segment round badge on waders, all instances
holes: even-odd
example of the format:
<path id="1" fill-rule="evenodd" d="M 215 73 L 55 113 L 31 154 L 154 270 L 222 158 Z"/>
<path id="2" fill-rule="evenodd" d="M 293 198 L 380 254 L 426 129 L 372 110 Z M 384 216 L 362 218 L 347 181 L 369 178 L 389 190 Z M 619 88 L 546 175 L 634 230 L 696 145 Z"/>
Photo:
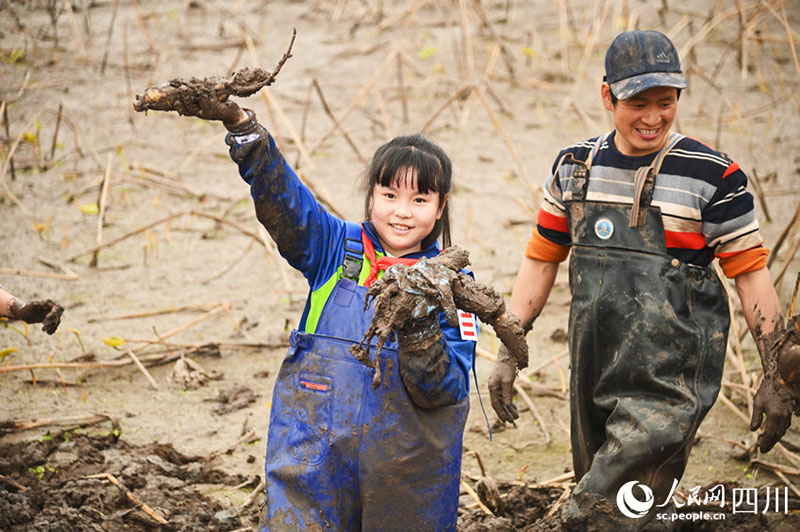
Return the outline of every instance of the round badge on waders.
<path id="1" fill-rule="evenodd" d="M 614 226 L 612 222 L 607 218 L 601 218 L 594 224 L 594 229 L 596 236 L 602 240 L 606 240 L 610 238 L 614 231 Z"/>

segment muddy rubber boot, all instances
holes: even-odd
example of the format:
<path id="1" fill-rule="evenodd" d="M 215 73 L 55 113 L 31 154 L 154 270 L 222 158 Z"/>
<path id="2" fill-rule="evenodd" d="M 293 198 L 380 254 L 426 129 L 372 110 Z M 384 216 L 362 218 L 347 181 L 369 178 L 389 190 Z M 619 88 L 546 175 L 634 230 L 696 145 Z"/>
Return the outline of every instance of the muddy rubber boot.
<path id="1" fill-rule="evenodd" d="M 618 510 L 612 502 L 605 498 L 589 494 L 573 494 L 564 504 L 561 509 L 561 524 L 564 531 L 605 532 L 633 532 L 638 530 L 638 522 L 620 514 Z"/>

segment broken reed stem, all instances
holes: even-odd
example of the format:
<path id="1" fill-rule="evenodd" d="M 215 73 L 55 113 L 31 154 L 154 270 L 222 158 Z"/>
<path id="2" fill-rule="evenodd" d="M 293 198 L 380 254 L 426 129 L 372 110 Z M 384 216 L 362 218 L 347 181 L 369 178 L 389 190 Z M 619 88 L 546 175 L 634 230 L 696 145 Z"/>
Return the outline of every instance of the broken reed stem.
<path id="1" fill-rule="evenodd" d="M 466 7 L 465 0 L 458 0 L 460 16 L 462 43 L 462 58 L 464 70 L 464 81 L 470 83 L 474 83 L 474 52 L 472 46 L 469 23 L 469 19 Z"/>
<path id="2" fill-rule="evenodd" d="M 389 65 L 395 60 L 395 56 L 399 53 L 393 48 L 372 75 L 365 85 L 361 89 L 352 100 L 348 106 L 337 119 L 339 124 L 343 124 L 345 120 L 354 110 L 360 106 L 367 95 L 372 89 L 377 81 Z M 335 126 L 324 135 L 320 139 L 308 152 L 312 155 L 324 144 L 337 129 Z"/>
<path id="3" fill-rule="evenodd" d="M 194 212 L 190 210 L 189 210 L 171 214 L 163 218 L 139 228 L 136 229 L 117 238 L 85 251 L 80 252 L 67 259 L 67 262 L 73 262 L 79 258 L 112 246 L 126 239 L 141 233 L 156 226 L 167 222 L 173 219 Z"/>
<path id="4" fill-rule="evenodd" d="M 315 172 L 315 165 L 311 157 L 313 150 L 309 152 L 292 124 L 288 119 L 279 103 L 274 99 L 266 86 L 260 89 L 260 92 L 264 98 L 267 107 L 271 112 L 275 112 L 295 144 L 308 169 L 306 172 L 297 172 L 298 176 L 320 202 L 326 205 L 332 213 L 341 218 L 344 218 L 343 211 L 341 211 L 333 200 L 324 182 L 315 183 L 311 176 L 306 174 Z M 251 60 L 254 65 L 258 67 L 258 58 L 252 40 L 249 35 L 245 35 L 248 45 L 248 51 L 251 56 Z M 286 57 L 285 55 L 281 61 L 285 61 Z M 291 41 L 294 42 L 294 34 Z"/>
<path id="5" fill-rule="evenodd" d="M 260 479 L 258 484 L 243 503 L 240 507 L 240 509 L 244 509 L 250 506 L 255 500 L 261 492 L 265 491 L 266 485 L 264 479 Z M 251 530 L 249 527 L 247 530 Z"/>
<path id="6" fill-rule="evenodd" d="M 168 193 L 172 193 L 176 195 L 190 196 L 199 200 L 210 197 L 224 201 L 231 201 L 230 197 L 197 190 L 188 185 L 177 180 L 177 175 L 168 171 L 166 176 L 162 172 L 166 172 L 147 167 L 139 164 L 134 163 L 127 166 L 131 170 L 140 170 L 143 172 L 135 177 L 123 175 L 116 176 L 121 180 L 142 185 L 141 180 L 147 181 L 157 186 L 164 188 Z M 159 176 L 160 172 L 164 177 Z"/>
<path id="7" fill-rule="evenodd" d="M 549 445 L 551 441 L 551 437 L 546 424 L 531 398 L 518 382 L 514 382 L 514 388 L 517 393 L 523 400 L 529 408 L 531 412 L 538 424 L 542 432 L 545 439 L 545 445 Z"/>
<path id="8" fill-rule="evenodd" d="M 57 425 L 82 426 L 80 427 L 96 424 L 107 420 L 115 423 L 113 419 L 110 415 L 97 413 L 96 414 L 58 418 L 37 418 L 16 420 L 0 421 L 0 431 L 6 430 L 19 431 L 28 430 L 39 427 Z"/>
<path id="9" fill-rule="evenodd" d="M 528 487 L 533 488 L 545 487 L 550 486 L 554 484 L 558 484 L 569 481 L 574 479 L 574 472 L 571 471 L 558 476 L 538 484 L 528 485 Z"/>
<path id="10" fill-rule="evenodd" d="M 600 31 L 608 16 L 613 0 L 605 0 L 602 5 L 598 14 L 594 18 L 594 22 L 585 42 L 581 59 L 575 72 L 573 85 L 569 97 L 569 101 L 574 102 L 577 95 L 581 88 L 585 87 L 585 74 L 591 55 L 599 36 Z"/>
<path id="11" fill-rule="evenodd" d="M 222 312 L 230 312 L 231 308 L 230 303 L 224 302 L 217 307 L 208 311 L 199 317 L 192 320 L 163 334 L 158 336 L 159 340 L 163 341 L 164 340 L 209 319 L 214 316 Z M 135 352 L 144 348 L 147 345 L 143 345 L 131 350 Z"/>
<path id="12" fill-rule="evenodd" d="M 798 289 L 800 288 L 800 272 L 798 272 L 796 282 L 794 288 L 789 311 L 788 318 L 794 317 L 794 311 L 798 293 Z"/>
<path id="13" fill-rule="evenodd" d="M 155 390 L 160 390 L 158 385 L 151 375 L 143 365 L 137 356 L 133 352 L 130 348 L 126 347 L 125 350 L 127 354 L 132 360 L 139 370 L 146 377 L 150 384 Z"/>
<path id="14" fill-rule="evenodd" d="M 321 88 L 317 80 L 318 79 L 312 79 L 312 84 L 316 91 L 325 112 L 331 120 L 336 128 L 338 129 L 358 158 L 365 166 L 369 162 L 360 152 L 348 133 L 341 125 L 332 112 L 324 96 Z M 400 56 L 398 55 L 398 60 L 400 60 Z"/>
<path id="15" fill-rule="evenodd" d="M 153 509 L 146 504 L 142 502 L 129 490 L 110 473 L 99 473 L 101 474 L 89 475 L 82 478 L 88 479 L 106 479 L 119 489 L 135 504 L 144 512 L 160 524 L 166 524 L 169 522 L 159 515 L 155 513 Z"/>
<path id="16" fill-rule="evenodd" d="M 0 474 L 0 480 L 5 482 L 20 491 L 26 491 L 28 488 L 19 483 L 13 479 L 4 475 Z"/>
<path id="17" fill-rule="evenodd" d="M 774 474 L 783 481 L 786 486 L 797 496 L 800 497 L 800 492 L 791 481 L 788 480 L 782 471 L 777 470 L 773 470 Z"/>
<path id="18" fill-rule="evenodd" d="M 111 172 L 112 153 L 108 153 L 106 165 L 102 185 L 99 192 L 98 205 L 99 212 L 98 213 L 96 240 L 96 245 L 98 246 L 102 244 L 102 236 L 107 197 L 109 187 Z M 97 267 L 99 251 L 95 251 L 92 256 L 89 266 L 92 267 Z"/>
<path id="19" fill-rule="evenodd" d="M 154 222 L 138 228 L 117 238 L 76 254 L 67 259 L 67 262 L 73 262 L 77 259 L 86 255 L 92 254 L 103 249 L 110 247 L 126 239 L 141 233 L 156 226 L 167 222 L 184 215 L 189 215 L 208 218 L 224 224 L 232 226 L 244 234 L 255 238 L 257 234 L 249 230 L 236 222 L 224 218 L 213 214 L 194 210 L 187 210 L 171 214 Z"/>
<path id="20" fill-rule="evenodd" d="M 283 153 L 288 153 L 287 147 L 275 116 L 273 107 L 271 106 L 267 96 L 266 91 L 260 90 L 259 92 L 263 99 L 273 127 L 269 129 L 279 149 Z M 253 39 L 248 32 L 244 32 L 243 39 L 244 43 L 254 67 L 259 67 L 260 63 Z"/>
<path id="21" fill-rule="evenodd" d="M 527 172 L 525 167 L 514 146 L 488 102 L 483 94 L 483 90 L 479 87 L 473 86 L 474 92 L 478 95 L 488 114 L 493 124 L 503 138 L 510 152 L 516 163 L 521 176 L 528 186 L 536 198 L 540 195 L 539 187 L 534 186 Z"/>
<path id="22" fill-rule="evenodd" d="M 397 76 L 399 92 L 401 101 L 402 119 L 404 124 L 408 124 L 408 105 L 405 86 L 403 66 L 403 58 L 400 53 L 396 55 L 397 65 Z"/>
<path id="23" fill-rule="evenodd" d="M 709 33 L 718 25 L 733 16 L 737 16 L 740 8 L 734 7 L 716 15 L 713 19 L 709 21 L 699 30 L 693 33 L 691 38 L 679 49 L 679 57 L 684 58 L 698 44 L 704 40 Z M 743 9 L 748 10 L 757 4 L 757 2 L 746 5 Z"/>
<path id="24" fill-rule="evenodd" d="M 114 361 L 90 362 L 68 362 L 46 363 L 37 363 L 12 366 L 6 366 L 0 367 L 0 373 L 7 374 L 5 373 L 20 371 L 28 371 L 38 369 L 88 369 L 123 366 L 132 364 L 133 362 L 129 360 L 112 360 Z"/>
<path id="25" fill-rule="evenodd" d="M 9 200 L 20 208 L 26 216 L 30 217 L 34 216 L 32 214 L 7 187 L 5 176 L 10 162 L 15 152 L 28 129 L 34 126 L 46 110 L 41 110 L 26 125 L 12 144 L 9 150 L 2 167 L 0 170 L 0 184 L 6 196 Z"/>
<path id="26" fill-rule="evenodd" d="M 796 209 L 790 221 L 784 228 L 778 238 L 771 251 L 767 261 L 767 267 L 770 267 L 776 258 L 779 251 L 785 240 L 794 226 L 800 218 L 800 202 L 798 202 Z"/>
<path id="27" fill-rule="evenodd" d="M 768 208 L 764 195 L 760 180 L 757 174 L 757 171 L 754 167 L 750 175 L 753 186 L 756 192 L 757 197 L 761 206 L 767 221 L 770 222 L 772 221 Z"/>
<path id="28" fill-rule="evenodd" d="M 186 311 L 206 310 L 220 306 L 224 302 L 217 302 L 198 305 L 177 307 L 164 309 L 155 310 L 129 314 L 110 316 L 105 316 L 97 318 L 90 318 L 86 321 L 90 323 L 131 319 L 136 319 L 145 317 L 149 317 Z"/>
<path id="29" fill-rule="evenodd" d="M 478 506 L 482 511 L 488 515 L 493 516 L 495 515 L 481 500 L 480 498 L 473 488 L 470 486 L 461 478 L 460 481 L 462 487 L 472 499 L 476 502 Z"/>
<path id="30" fill-rule="evenodd" d="M 746 415 L 733 403 L 731 401 L 728 397 L 723 394 L 719 394 L 719 398 L 722 403 L 731 410 L 734 414 L 745 422 L 749 426 L 750 421 Z"/>
<path id="31" fill-rule="evenodd" d="M 129 67 L 128 36 L 128 26 L 126 22 L 123 27 L 123 75 L 126 87 L 127 101 L 130 102 L 135 102 L 131 85 Z M 131 127 L 135 129 L 134 114 L 134 110 L 133 105 L 128 105 L 128 121 Z M 137 15 L 138 13 L 138 4 L 137 7 Z"/>
<path id="32" fill-rule="evenodd" d="M 6 100 L 4 100 L 0 106 L 2 109 L 2 113 L 7 141 L 10 143 L 11 141 L 9 127 L 8 108 L 8 104 Z M 15 169 L 14 165 L 13 156 L 9 156 L 8 160 L 10 164 L 11 177 L 12 181 L 16 180 Z"/>
<path id="33" fill-rule="evenodd" d="M 108 55 L 110 47 L 111 39 L 118 9 L 119 0 L 114 0 L 111 18 L 106 38 L 106 42 L 103 57 L 101 63 L 100 72 L 103 76 L 107 61 Z"/>
<path id="34" fill-rule="evenodd" d="M 431 126 L 445 109 L 451 105 L 455 100 L 461 99 L 468 95 L 475 87 L 471 84 L 466 84 L 459 88 L 453 95 L 439 107 L 420 129 L 420 132 L 424 134 L 428 131 Z"/>
<path id="35" fill-rule="evenodd" d="M 251 429 L 242 435 L 232 444 L 225 448 L 216 450 L 210 453 L 208 456 L 209 459 L 214 458 L 223 454 L 229 453 L 235 450 L 237 446 L 243 443 L 250 443 L 259 439 L 254 429 Z"/>
<path id="36" fill-rule="evenodd" d="M 252 248 L 255 242 L 259 240 L 257 236 L 254 235 L 250 240 L 248 244 L 244 250 L 237 259 L 232 262 L 222 270 L 207 279 L 200 281 L 200 284 L 204 285 L 223 276 L 233 269 L 233 268 L 243 260 Z"/>
<path id="37" fill-rule="evenodd" d="M 124 338 L 126 343 L 138 344 L 138 343 L 150 345 L 159 344 L 157 345 L 169 346 L 173 348 L 186 348 L 188 351 L 193 352 L 207 346 L 214 347 L 221 349 L 243 349 L 252 350 L 275 349 L 286 347 L 290 344 L 288 339 L 271 343 L 249 343 L 245 342 L 235 343 L 226 343 L 214 342 L 202 344 L 192 343 L 180 343 L 172 342 L 168 343 L 160 340 L 144 339 L 132 339 Z M 127 360 L 124 364 L 130 364 Z M 6 368 L 0 368 L 1 372 Z M 144 359 L 143 355 L 140 359 Z"/>
<path id="38" fill-rule="evenodd" d="M 289 120 L 278 103 L 272 96 L 267 87 L 263 87 L 261 91 L 266 97 L 269 107 L 274 109 L 282 122 L 289 132 L 291 137 L 305 161 L 308 170 L 297 173 L 299 178 L 309 187 L 319 201 L 327 206 L 332 213 L 341 218 L 345 218 L 343 213 L 333 200 L 327 188 L 323 182 L 316 183 L 309 174 L 314 172 L 316 168 L 311 158 L 311 154 L 307 149 Z"/>
<path id="39" fill-rule="evenodd" d="M 311 104 L 311 98 L 313 86 L 313 79 L 311 84 L 309 83 L 303 107 L 303 110 L 300 127 L 300 137 L 304 144 L 307 142 L 306 132 L 307 128 L 308 116 Z M 293 166 L 294 167 L 298 167 L 300 163 L 300 155 L 298 151 L 297 157 Z"/>
<path id="40" fill-rule="evenodd" d="M 501 35 L 497 32 L 485 12 L 479 1 L 472 0 L 471 5 L 481 20 L 481 22 L 484 27 L 498 43 L 512 84 L 516 84 L 516 77 L 512 62 L 513 56 L 508 50 Z"/>
<path id="41" fill-rule="evenodd" d="M 780 16 L 773 6 L 766 2 L 763 3 L 784 28 L 787 34 L 796 74 L 800 79 L 800 63 L 794 43 L 794 37 L 793 32 L 788 22 L 784 4 L 781 2 L 781 11 Z"/>
<path id="42" fill-rule="evenodd" d="M 787 270 L 790 265 L 794 259 L 800 247 L 800 238 L 798 238 L 787 255 L 781 269 L 778 274 L 775 278 L 774 283 L 775 288 L 779 288 L 782 282 L 783 277 Z"/>
<path id="43" fill-rule="evenodd" d="M 572 490 L 572 487 L 566 487 L 561 494 L 554 504 L 550 508 L 544 518 L 552 517 L 560 508 L 564 503 L 569 496 Z"/>
<path id="44" fill-rule="evenodd" d="M 138 24 L 144 38 L 147 44 L 150 54 L 156 56 L 160 54 L 151 37 L 148 30 L 143 17 L 140 11 L 139 6 L 137 0 L 131 0 L 131 4 L 134 8 L 136 15 Z M 132 99 L 128 101 L 133 101 Z"/>
<path id="45" fill-rule="evenodd" d="M 783 473 L 795 476 L 800 476 L 800 469 L 787 466 L 763 460 L 757 458 L 751 460 L 749 464 L 753 464 L 766 467 L 771 469 L 774 471 L 779 471 Z"/>
<path id="46" fill-rule="evenodd" d="M 70 0 L 63 0 L 64 7 L 68 17 L 71 30 L 77 46 L 80 59 L 87 59 L 88 57 L 83 41 L 72 7 Z"/>
<path id="47" fill-rule="evenodd" d="M 49 157 L 49 162 L 53 162 L 59 131 L 62 116 L 63 102 L 60 102 L 58 108 L 55 127 Z"/>
<path id="48" fill-rule="evenodd" d="M 198 153 L 205 153 L 210 146 L 221 143 L 224 139 L 227 133 L 225 132 L 215 134 L 196 146 L 192 150 L 176 168 L 176 174 L 179 174 L 191 163 Z"/>
<path id="49" fill-rule="evenodd" d="M 73 281 L 79 279 L 78 275 L 73 272 L 69 273 L 59 273 L 43 272 L 28 270 L 14 269 L 0 268 L 0 274 L 5 275 L 17 275 L 36 278 L 42 278 Z"/>

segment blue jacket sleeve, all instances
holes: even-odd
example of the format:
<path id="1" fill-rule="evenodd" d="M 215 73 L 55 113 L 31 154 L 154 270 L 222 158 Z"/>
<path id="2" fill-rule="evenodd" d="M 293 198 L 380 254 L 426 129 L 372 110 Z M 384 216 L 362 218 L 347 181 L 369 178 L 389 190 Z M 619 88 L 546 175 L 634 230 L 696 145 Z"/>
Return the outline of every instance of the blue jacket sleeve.
<path id="1" fill-rule="evenodd" d="M 312 193 L 300 180 L 278 149 L 274 140 L 263 127 L 258 126 L 258 132 L 243 136 L 227 135 L 226 142 L 229 146 L 231 158 L 237 163 L 241 177 L 250 185 L 257 217 L 276 243 L 280 254 L 296 269 L 304 275 L 313 289 L 325 282 L 342 260 L 341 253 L 330 253 L 329 242 L 340 242 L 344 237 L 344 222 L 329 213 L 317 202 Z"/>

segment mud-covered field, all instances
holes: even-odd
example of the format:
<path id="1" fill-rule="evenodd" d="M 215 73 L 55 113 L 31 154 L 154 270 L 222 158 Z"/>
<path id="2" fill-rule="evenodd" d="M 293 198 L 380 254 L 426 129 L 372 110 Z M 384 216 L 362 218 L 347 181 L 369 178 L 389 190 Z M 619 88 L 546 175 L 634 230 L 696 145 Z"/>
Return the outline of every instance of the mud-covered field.
<path id="1" fill-rule="evenodd" d="M 675 128 L 729 154 L 748 174 L 782 303 L 788 311 L 800 262 L 795 258 L 800 242 L 796 212 L 800 195 L 800 61 L 800 6 L 797 2 L 585 0 L 231 1 L 0 1 L 0 285 L 23 299 L 54 298 L 65 306 L 62 324 L 54 336 L 16 322 L 0 325 L 0 530 L 255 530 L 263 503 L 263 465 L 272 390 L 290 329 L 298 323 L 307 293 L 306 281 L 280 258 L 255 218 L 247 187 L 228 158 L 222 125 L 160 112 L 136 113 L 131 105 L 147 86 L 175 78 L 223 76 L 243 67 L 274 68 L 297 29 L 292 54 L 269 89 L 237 102 L 252 108 L 326 207 L 346 218 L 360 221 L 364 204 L 356 183 L 376 147 L 395 135 L 422 130 L 442 145 L 454 163 L 454 244 L 468 250 L 476 280 L 508 296 L 529 234 L 542 184 L 560 148 L 612 128 L 599 96 L 604 51 L 615 34 L 631 26 L 669 33 L 679 49 L 691 87 L 682 94 Z M 566 266 L 562 268 L 547 306 L 528 337 L 530 363 L 520 380 L 530 399 L 516 398 L 522 414 L 516 427 L 500 427 L 489 406 L 486 383 L 499 342 L 484 326 L 464 444 L 461 530 L 548 530 L 571 484 L 566 328 L 569 300 Z M 800 432 L 793 426 L 779 448 L 760 456 L 746 427 L 759 361 L 737 304 L 722 394 L 701 428 L 677 496 L 684 502 L 694 488 L 722 484 L 764 495 L 777 487 L 790 498 L 786 510 L 747 514 L 729 507 L 724 520 L 682 523 L 685 530 L 795 530 L 800 524 Z M 505 510 L 490 517 L 471 494 L 483 475 L 496 481 Z"/>

